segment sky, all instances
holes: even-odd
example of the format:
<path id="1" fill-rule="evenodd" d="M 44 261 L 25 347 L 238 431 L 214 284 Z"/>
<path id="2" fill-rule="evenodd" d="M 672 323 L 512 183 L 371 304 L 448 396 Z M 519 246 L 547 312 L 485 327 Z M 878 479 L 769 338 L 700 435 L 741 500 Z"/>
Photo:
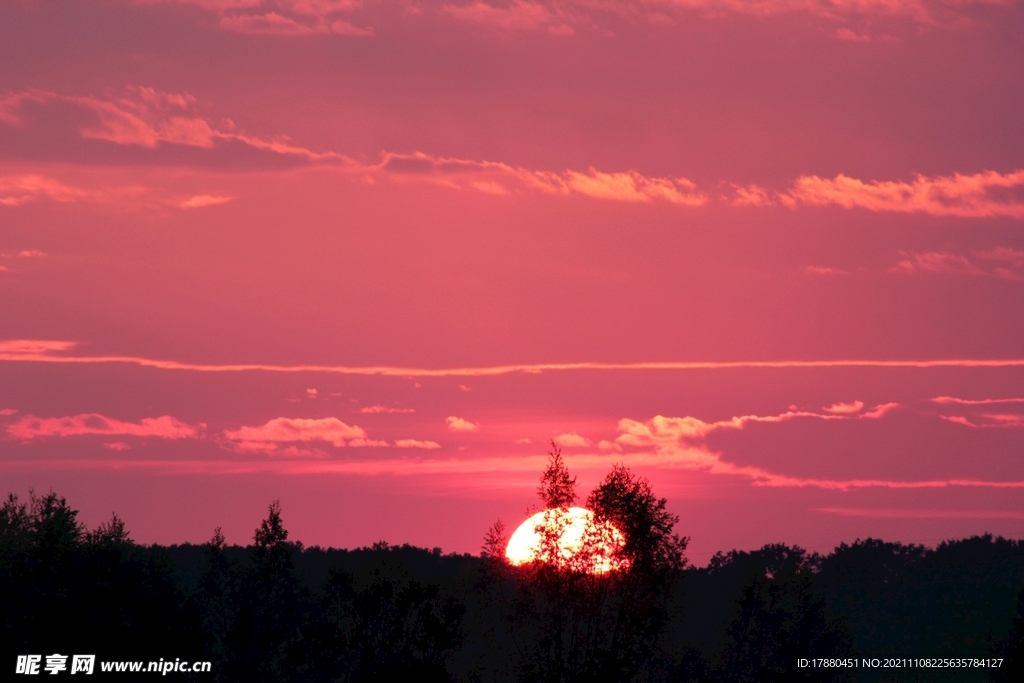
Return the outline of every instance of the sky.
<path id="1" fill-rule="evenodd" d="M 275 498 L 293 538 L 311 546 L 358 547 L 380 540 L 475 554 L 496 519 L 514 528 L 537 506 L 537 482 L 553 443 L 562 449 L 583 498 L 615 464 L 625 464 L 666 499 L 697 565 L 721 551 L 785 542 L 821 552 L 863 537 L 928 544 L 984 532 L 1024 537 L 1024 107 L 1024 6 L 1011 0 L 99 0 L 0 0 L 0 489 L 22 496 L 56 490 L 93 526 L 117 513 L 142 543 L 205 542 L 220 525 L 229 543 L 246 543 Z"/>

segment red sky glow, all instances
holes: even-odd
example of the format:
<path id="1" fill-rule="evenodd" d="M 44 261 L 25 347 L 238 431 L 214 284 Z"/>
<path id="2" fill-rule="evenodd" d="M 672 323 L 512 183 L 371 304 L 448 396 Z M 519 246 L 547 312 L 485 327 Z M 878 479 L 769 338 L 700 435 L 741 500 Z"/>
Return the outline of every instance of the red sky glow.
<path id="1" fill-rule="evenodd" d="M 203 542 L 221 525 L 230 543 L 247 543 L 271 499 L 281 499 L 286 526 L 303 543 L 353 548 L 380 540 L 478 553 L 486 530 L 499 517 L 514 529 L 528 514 L 550 442 L 560 445 L 584 495 L 617 462 L 649 478 L 691 538 L 690 560 L 702 565 L 716 551 L 787 541 L 820 551 L 866 536 L 925 543 L 982 532 L 1024 537 L 1024 79 L 1024 5 L 1014 0 L 613 0 L 108 0 L 86 3 L 0 1 L 0 476 L 5 493 L 56 490 L 95 525 L 117 510 L 141 543 Z"/>

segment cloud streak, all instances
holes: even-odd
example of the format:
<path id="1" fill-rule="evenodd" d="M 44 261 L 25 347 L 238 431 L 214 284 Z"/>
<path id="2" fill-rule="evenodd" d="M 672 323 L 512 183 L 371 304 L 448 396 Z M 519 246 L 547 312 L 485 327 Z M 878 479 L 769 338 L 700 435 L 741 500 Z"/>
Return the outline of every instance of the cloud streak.
<path id="1" fill-rule="evenodd" d="M 399 439 L 395 441 L 395 446 L 399 448 L 414 448 L 432 450 L 441 448 L 440 444 L 434 441 L 411 439 Z"/>
<path id="2" fill-rule="evenodd" d="M 184 209 L 195 209 L 227 203 L 235 198 L 230 196 L 203 194 L 181 198 L 158 189 L 141 185 L 109 185 L 89 188 L 69 184 L 55 178 L 35 173 L 0 175 L 0 206 L 15 207 L 41 202 L 51 202 L 64 205 L 84 204 L 111 205 L 121 208 L 151 208 L 168 207 Z M 16 256 L 42 255 L 21 253 Z"/>
<path id="3" fill-rule="evenodd" d="M 932 402 L 939 404 L 974 405 L 985 405 L 1007 403 L 1024 403 L 1024 398 L 1019 397 L 995 399 L 966 399 L 948 396 L 940 396 L 931 399 Z"/>
<path id="4" fill-rule="evenodd" d="M 1024 519 L 1024 512 L 999 510 L 968 510 L 946 509 L 896 509 L 821 507 L 812 511 L 849 517 L 904 519 Z"/>
<path id="5" fill-rule="evenodd" d="M 6 432 L 9 437 L 27 442 L 37 438 L 91 435 L 148 437 L 170 439 L 196 438 L 200 436 L 200 430 L 169 415 L 152 418 L 145 418 L 137 423 L 125 422 L 94 413 L 56 418 L 41 418 L 28 415 L 7 426 Z"/>
<path id="6" fill-rule="evenodd" d="M 532 169 L 494 161 L 437 156 L 417 151 L 410 153 L 383 152 L 380 163 L 362 163 L 335 151 L 317 152 L 291 142 L 284 136 L 270 138 L 244 133 L 228 118 L 217 120 L 200 114 L 200 103 L 188 92 L 172 93 L 145 86 L 128 86 L 117 93 L 110 91 L 105 96 L 64 94 L 34 88 L 0 95 L 0 124 L 24 130 L 36 127 L 47 140 L 77 127 L 78 140 L 97 141 L 145 152 L 150 160 L 175 165 L 187 162 L 167 151 L 172 148 L 190 149 L 229 165 L 245 159 L 244 168 L 252 168 L 258 159 L 283 168 L 299 166 L 328 167 L 361 181 L 426 182 L 450 188 L 501 196 L 531 193 L 629 203 L 663 202 L 692 208 L 708 205 L 712 197 L 685 176 L 649 176 L 637 170 L 564 169 L 559 171 Z M 798 206 L 837 206 L 883 212 L 922 213 L 936 216 L 1024 218 L 1024 169 L 1006 173 L 987 170 L 979 173 L 928 177 L 918 174 L 913 181 L 865 181 L 842 174 L 829 179 L 815 175 L 801 175 L 787 191 L 773 193 L 764 187 L 731 185 L 733 197 L 720 197 L 725 203 L 740 207 Z M 119 195 L 145 193 L 145 188 L 134 187 L 85 190 L 41 175 L 0 176 L 0 204 L 13 206 L 44 197 L 57 202 L 115 201 Z M 173 202 L 179 208 L 196 208 L 229 202 L 233 197 L 198 193 Z M 972 269 L 971 263 L 925 255 L 923 262 L 909 264 L 917 268 Z M 1006 249 L 977 254 L 979 259 L 1010 260 L 1010 265 L 995 266 L 1004 269 L 1022 266 L 1018 251 Z M 200 163 L 196 156 L 186 163 Z"/>
<path id="7" fill-rule="evenodd" d="M 211 151 L 227 144 L 236 144 L 253 150 L 292 158 L 301 162 L 324 164 L 354 163 L 348 158 L 333 152 L 318 153 L 290 143 L 283 139 L 267 139 L 241 133 L 230 119 L 216 121 L 200 115 L 196 98 L 188 92 L 171 93 L 144 86 L 127 86 L 119 93 L 110 92 L 104 97 L 92 95 L 68 95 L 40 89 L 29 89 L 0 95 L 0 123 L 20 129 L 26 129 L 56 115 L 75 125 L 80 139 L 102 141 L 119 145 L 153 150 L 172 145 Z"/>
<path id="8" fill-rule="evenodd" d="M 922 26 L 948 26 L 964 20 L 971 10 L 980 6 L 1011 6 L 1012 0 L 968 0 L 964 2 L 945 2 L 937 0 L 627 0 L 611 3 L 598 3 L 587 0 L 458 0 L 438 5 L 415 0 L 390 3 L 367 3 L 354 0 L 132 0 L 137 4 L 167 3 L 197 5 L 218 19 L 217 26 L 222 30 L 260 36 L 304 37 L 330 35 L 355 36 L 373 35 L 374 29 L 356 27 L 347 20 L 358 16 L 363 24 L 372 16 L 385 33 L 394 21 L 413 21 L 436 17 L 510 33 L 539 31 L 553 36 L 571 36 L 582 30 L 609 36 L 613 27 L 624 22 L 669 28 L 696 15 L 708 18 L 736 15 L 766 18 L 789 14 L 808 14 L 834 23 L 858 19 L 868 21 L 889 18 L 905 19 Z M 869 40 L 844 28 L 837 33 L 842 37 Z"/>
<path id="9" fill-rule="evenodd" d="M 203 372 L 267 372 L 409 377 L 482 377 L 524 373 L 529 374 L 558 371 L 638 371 L 711 370 L 734 369 L 799 369 L 859 367 L 864 368 L 997 368 L 1024 367 L 1024 359 L 915 359 L 893 360 L 848 359 L 825 360 L 739 361 L 680 361 L 615 363 L 593 362 L 518 364 L 470 367 L 430 368 L 399 366 L 357 366 L 302 364 L 290 365 L 262 364 L 204 364 L 155 359 L 137 356 L 107 355 L 59 355 L 60 352 L 72 351 L 78 346 L 78 342 L 47 340 L 2 340 L 0 344 L 0 362 L 28 362 L 70 364 L 92 364 L 121 363 L 161 369 Z"/>
<path id="10" fill-rule="evenodd" d="M 928 177 L 918 174 L 912 182 L 892 181 L 864 181 L 841 174 L 830 179 L 813 175 L 801 176 L 786 193 L 779 195 L 779 201 L 793 209 L 799 204 L 814 206 L 837 205 L 847 209 L 859 208 L 879 212 L 923 213 L 935 216 L 1024 218 L 1024 169 L 1005 174 L 989 171 L 968 175 L 957 173 L 951 176 Z"/>
<path id="11" fill-rule="evenodd" d="M 804 418 L 828 420 L 846 420 L 879 417 L 898 404 L 891 403 L 880 405 L 868 413 L 858 416 L 829 414 L 825 415 L 803 411 L 790 411 L 779 415 L 765 416 L 750 415 L 734 417 L 728 420 L 709 423 L 694 417 L 673 417 L 657 416 L 644 422 L 624 418 L 619 423 L 618 428 L 621 434 L 614 442 L 625 447 L 650 449 L 651 454 L 660 459 L 662 466 L 749 478 L 754 486 L 772 487 L 815 488 L 846 491 L 859 488 L 926 489 L 955 487 L 1024 488 L 1024 481 L 996 481 L 965 478 L 910 481 L 898 481 L 881 479 L 837 479 L 790 476 L 754 466 L 740 465 L 724 460 L 721 453 L 711 451 L 703 441 L 712 432 L 723 429 L 742 429 L 750 423 L 779 423 Z"/>
<path id="12" fill-rule="evenodd" d="M 928 273 L 956 276 L 971 276 L 992 277 L 1015 282 L 1024 281 L 1024 273 L 1021 269 L 1024 262 L 1016 257 L 1016 250 L 997 248 L 984 252 L 975 252 L 973 261 L 962 255 L 943 252 L 934 252 L 916 253 L 900 252 L 905 258 L 889 269 L 890 273 L 910 275 Z"/>
<path id="13" fill-rule="evenodd" d="M 694 183 L 686 178 L 650 177 L 633 170 L 621 172 L 604 172 L 591 167 L 585 172 L 568 169 L 561 172 L 533 170 L 492 161 L 482 161 L 432 156 L 421 152 L 410 154 L 385 153 L 381 163 L 365 170 L 384 174 L 395 180 L 431 182 L 453 188 L 471 190 L 497 195 L 506 195 L 531 191 L 563 196 L 577 195 L 602 200 L 645 203 L 657 200 L 690 207 L 702 206 L 709 201 L 708 195 L 700 191 Z"/>

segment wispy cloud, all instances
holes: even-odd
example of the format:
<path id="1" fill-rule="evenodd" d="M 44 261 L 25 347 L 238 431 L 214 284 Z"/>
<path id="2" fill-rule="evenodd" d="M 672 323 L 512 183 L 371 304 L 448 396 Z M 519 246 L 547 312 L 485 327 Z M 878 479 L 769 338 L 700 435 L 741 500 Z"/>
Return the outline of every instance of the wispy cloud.
<path id="1" fill-rule="evenodd" d="M 1008 428 L 1019 428 L 1024 427 L 1024 415 L 1016 414 L 982 413 L 979 415 L 974 415 L 972 420 L 965 416 L 955 415 L 951 416 L 947 415 L 939 415 L 944 420 L 972 428 L 982 428 L 980 429 L 993 428 L 999 429 Z"/>
<path id="2" fill-rule="evenodd" d="M 570 169 L 559 172 L 535 170 L 511 166 L 501 162 L 473 160 L 432 156 L 421 152 L 410 154 L 386 153 L 381 163 L 371 169 L 397 179 L 432 182 L 450 187 L 501 195 L 526 192 L 536 192 L 566 196 L 577 195 L 604 200 L 645 203 L 658 200 L 685 206 L 701 206 L 709 201 L 708 195 L 700 191 L 694 183 L 686 178 L 650 177 L 636 171 L 606 172 L 591 168 L 584 172 Z"/>
<path id="3" fill-rule="evenodd" d="M 33 89 L 0 94 L 0 123 L 21 128 L 40 123 L 40 112 L 50 108 L 64 117 L 71 117 L 81 139 L 103 141 L 119 145 L 155 150 L 164 146 L 172 145 L 211 150 L 231 144 L 308 163 L 344 163 L 352 161 L 334 152 L 319 153 L 289 143 L 286 139 L 269 139 L 242 133 L 230 119 L 214 120 L 199 114 L 197 99 L 188 92 L 170 93 L 144 86 L 128 86 L 119 92 L 109 92 L 103 96 L 62 94 L 52 91 Z M 54 193 L 63 192 L 58 187 Z"/>
<path id="4" fill-rule="evenodd" d="M 836 414 L 852 414 L 860 412 L 863 408 L 865 404 L 861 401 L 857 400 L 850 403 L 844 403 L 840 402 L 824 407 L 823 410 L 829 413 Z"/>
<path id="5" fill-rule="evenodd" d="M 890 273 L 909 275 L 927 273 L 954 276 L 969 276 L 992 277 L 1017 282 L 1024 281 L 1024 262 L 1016 258 L 1015 250 L 998 248 L 984 252 L 975 252 L 973 261 L 964 255 L 945 252 L 926 252 L 922 253 L 900 252 L 905 258 L 889 269 Z"/>
<path id="6" fill-rule="evenodd" d="M 184 199 L 157 188 L 140 185 L 103 185 L 91 187 L 76 186 L 55 178 L 33 173 L 32 174 L 0 175 L 0 206 L 14 207 L 44 201 L 67 205 L 78 204 L 111 205 L 127 209 L 172 207 L 186 209 L 194 209 L 226 203 L 235 198 L 229 196 L 195 195 Z M 23 251 L 16 256 L 43 256 L 43 252 Z"/>
<path id="7" fill-rule="evenodd" d="M 161 2 L 196 5 L 217 14 L 219 28 L 232 32 L 260 36 L 302 37 L 306 36 L 329 35 L 362 37 L 374 35 L 374 29 L 369 26 L 356 26 L 344 18 L 365 4 L 357 0 L 134 0 L 138 4 L 153 4 Z"/>
<path id="8" fill-rule="evenodd" d="M 363 406 L 358 412 L 362 414 L 379 414 L 383 413 L 387 414 L 402 413 L 414 413 L 416 409 L 410 408 L 399 408 L 380 405 L 373 405 L 371 406 Z"/>
<path id="9" fill-rule="evenodd" d="M 683 361 L 616 363 L 588 362 L 521 364 L 470 367 L 424 368 L 397 366 L 373 366 L 242 364 L 213 364 L 191 363 L 134 356 L 108 355 L 68 355 L 61 352 L 74 351 L 78 342 L 43 340 L 1 340 L 0 345 L 0 361 L 78 364 L 123 363 L 169 370 L 205 372 L 253 372 L 316 373 L 350 375 L 412 377 L 483 377 L 522 373 L 530 374 L 559 371 L 614 370 L 653 371 L 704 370 L 755 368 L 788 369 L 793 368 L 846 368 L 851 367 L 874 368 L 993 368 L 1024 367 L 1024 359 L 915 359 L 893 360 L 847 359 L 826 360 L 740 361 Z"/>
<path id="10" fill-rule="evenodd" d="M 240 131 L 230 118 L 215 119 L 202 113 L 205 109 L 190 92 L 171 93 L 144 86 L 131 86 L 101 95 L 71 95 L 36 89 L 0 94 L 0 124 L 35 130 L 48 139 L 77 128 L 77 140 L 93 140 L 146 152 L 151 162 L 181 163 L 178 156 L 162 154 L 170 148 L 201 150 L 208 162 L 252 168 L 262 162 L 267 168 L 328 167 L 357 181 L 425 182 L 460 190 L 505 196 L 532 193 L 630 203 L 665 202 L 686 207 L 701 207 L 711 202 L 710 194 L 682 175 L 651 176 L 636 169 L 604 170 L 598 168 L 550 170 L 520 167 L 497 161 L 437 156 L 418 151 L 410 153 L 384 152 L 379 163 L 363 163 L 336 151 L 317 152 L 291 142 L 287 136 L 265 137 Z M 939 216 L 1024 218 L 1024 169 L 1005 174 L 993 171 L 930 177 L 919 175 L 912 181 L 864 181 L 841 174 L 830 179 L 812 175 L 800 176 L 787 191 L 775 192 L 760 186 L 730 184 L 732 196 L 719 199 L 735 206 L 838 206 L 876 211 L 919 212 Z M 16 205 L 44 197 L 57 202 L 112 201 L 120 195 L 146 193 L 142 187 L 87 189 L 35 174 L 0 177 L 0 204 Z M 176 198 L 171 204 L 186 209 L 222 204 L 234 198 L 226 194 L 202 193 Z M 979 252 L 977 259 L 1011 260 L 993 268 L 1021 267 L 1015 251 Z M 808 273 L 825 274 L 825 269 L 809 267 Z M 69 118 L 51 131 L 54 119 Z M 111 164 L 111 155 L 103 154 L 102 163 Z"/>
<path id="11" fill-rule="evenodd" d="M 1024 519 L 1024 512 L 1003 510 L 972 510 L 950 509 L 858 508 L 822 507 L 812 511 L 850 517 L 909 519 Z"/>
<path id="12" fill-rule="evenodd" d="M 350 35 L 345 28 L 337 28 L 335 24 L 352 25 L 344 18 L 360 17 L 365 22 L 371 14 L 380 21 L 421 17 L 446 17 L 459 22 L 510 32 L 540 31 L 555 36 L 571 36 L 583 29 L 611 36 L 611 28 L 625 22 L 635 25 L 639 23 L 666 28 L 687 20 L 703 17 L 720 19 L 724 16 L 737 15 L 764 18 L 788 14 L 808 14 L 829 22 L 848 22 L 854 19 L 867 24 L 887 17 L 909 20 L 920 26 L 953 26 L 966 20 L 974 8 L 985 5 L 1012 6 L 1013 0 L 966 0 L 962 3 L 934 0 L 625 0 L 618 2 L 594 2 L 590 0 L 455 0 L 439 5 L 418 0 L 392 3 L 371 3 L 354 0 L 133 0 L 136 4 L 171 3 L 198 5 L 218 17 L 220 29 L 257 35 L 308 36 L 335 34 Z M 842 27 L 835 34 L 843 40 L 870 40 L 871 36 Z M 370 28 L 358 28 L 356 35 L 364 35 Z"/>
<path id="13" fill-rule="evenodd" d="M 711 423 L 692 417 L 671 417 L 657 416 L 644 422 L 628 419 L 619 421 L 620 435 L 615 442 L 625 447 L 649 449 L 666 466 L 748 478 L 753 485 L 771 487 L 807 487 L 838 490 L 875 487 L 898 489 L 943 488 L 954 486 L 1001 488 L 1024 488 L 1024 481 L 995 481 L 964 478 L 903 481 L 880 479 L 834 479 L 790 476 L 759 467 L 732 463 L 724 459 L 721 453 L 711 451 L 703 441 L 710 432 L 722 429 L 742 429 L 750 423 L 777 423 L 803 418 L 814 418 L 828 420 L 849 420 L 857 417 L 842 415 L 823 415 L 799 411 L 790 411 L 779 415 L 765 416 L 748 415 Z M 897 404 L 883 404 L 880 408 Z"/>
<path id="14" fill-rule="evenodd" d="M 939 404 L 976 405 L 983 405 L 1007 403 L 1024 403 L 1024 398 L 1019 397 L 990 399 L 967 399 L 948 396 L 939 396 L 931 399 L 932 402 Z"/>
<path id="15" fill-rule="evenodd" d="M 118 93 L 110 92 L 103 96 L 62 94 L 38 89 L 0 94 L 0 124 L 23 128 L 52 125 L 53 116 L 71 117 L 79 140 L 99 140 L 124 148 L 144 149 L 151 159 L 174 165 L 176 157 L 160 156 L 170 147 L 190 147 L 224 163 L 236 157 L 239 149 L 247 150 L 246 169 L 257 163 L 252 154 L 265 154 L 266 160 L 288 168 L 296 165 L 329 167 L 356 180 L 386 179 L 393 182 L 425 182 L 462 190 L 497 195 L 528 193 L 586 197 L 598 200 L 640 203 L 662 201 L 684 206 L 698 207 L 708 202 L 709 196 L 684 177 L 652 177 L 635 170 L 605 171 L 599 169 L 550 171 L 515 167 L 501 162 L 432 156 L 418 151 L 410 154 L 384 152 L 379 163 L 361 163 L 335 151 L 317 152 L 291 143 L 287 137 L 268 138 L 244 133 L 228 118 L 218 120 L 202 115 L 196 98 L 189 93 L 169 93 L 149 87 L 129 86 Z M 60 202 L 110 202 L 127 195 L 144 195 L 148 189 L 140 186 L 88 190 L 39 175 L 0 176 L 0 204 L 13 206 L 44 197 Z M 217 205 L 233 200 L 231 195 L 202 193 L 163 202 L 187 209 Z M 61 130 L 42 130 L 47 138 L 63 134 Z M 55 110 L 51 116 L 40 115 L 47 108 Z M 109 154 L 101 159 L 103 164 L 110 164 Z"/>
<path id="16" fill-rule="evenodd" d="M 400 439 L 395 441 L 395 446 L 401 448 L 415 448 L 431 450 L 442 448 L 440 444 L 434 441 L 411 439 Z"/>
<path id="17" fill-rule="evenodd" d="M 793 209 L 800 204 L 813 206 L 836 205 L 849 209 L 857 208 L 881 212 L 924 213 L 936 216 L 1024 218 L 1024 169 L 1004 174 L 993 171 L 985 171 L 971 175 L 957 173 L 951 176 L 928 177 L 918 174 L 912 182 L 894 181 L 864 181 L 841 174 L 830 179 L 812 175 L 799 177 L 787 192 L 779 195 L 779 201 Z"/>
<path id="18" fill-rule="evenodd" d="M 541 29 L 550 34 L 566 36 L 575 34 L 575 30 L 572 25 L 580 22 L 579 14 L 571 14 L 554 4 L 516 0 L 502 6 L 498 6 L 479 0 L 465 4 L 446 4 L 442 6 L 443 11 L 455 19 L 512 31 Z"/>
<path id="19" fill-rule="evenodd" d="M 117 435 L 171 439 L 195 438 L 200 435 L 200 429 L 168 415 L 152 418 L 144 418 L 139 423 L 126 422 L 94 413 L 56 418 L 43 418 L 27 415 L 7 426 L 6 432 L 9 437 L 26 441 L 46 437 L 63 437 L 87 435 L 99 435 L 112 436 Z"/>
<path id="20" fill-rule="evenodd" d="M 182 208 L 199 208 L 223 204 L 232 201 L 235 197 L 225 196 L 201 195 L 195 195 L 180 203 L 179 206 Z"/>
<path id="21" fill-rule="evenodd" d="M 61 203 L 70 203 L 82 201 L 108 201 L 107 193 L 100 193 L 66 185 L 54 179 L 35 174 L 9 175 L 0 176 L 0 205 L 7 206 L 17 206 L 41 199 L 47 199 Z M 135 193 L 142 192 L 142 188 L 136 188 Z"/>

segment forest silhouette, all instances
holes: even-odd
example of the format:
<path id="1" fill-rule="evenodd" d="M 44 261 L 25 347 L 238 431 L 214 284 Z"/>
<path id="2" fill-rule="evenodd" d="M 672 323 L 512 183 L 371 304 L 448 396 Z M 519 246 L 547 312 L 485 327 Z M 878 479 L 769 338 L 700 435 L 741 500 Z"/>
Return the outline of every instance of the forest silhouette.
<path id="1" fill-rule="evenodd" d="M 479 557 L 382 543 L 353 550 L 326 549 L 289 540 L 280 505 L 273 501 L 247 547 L 227 545 L 218 527 L 208 544 L 160 546 L 136 544 L 118 516 L 89 531 L 66 500 L 53 492 L 24 501 L 11 493 L 0 509 L 0 641 L 9 675 L 19 654 L 96 654 L 98 660 L 211 660 L 210 673 L 171 673 L 175 680 L 248 682 L 513 681 L 548 683 L 643 681 L 657 682 L 884 681 L 1024 681 L 1024 542 L 986 535 L 945 542 L 934 548 L 869 539 L 842 544 L 826 556 L 783 544 L 717 553 L 706 567 L 694 567 L 685 558 L 687 539 L 677 532 L 678 520 L 643 478 L 618 465 L 585 499 L 596 520 L 622 531 L 612 571 L 594 572 L 586 554 L 610 551 L 597 537 L 571 557 L 558 549 L 558 524 L 543 530 L 535 560 L 515 567 L 505 560 L 505 528 L 499 521 L 487 532 Z M 854 658 L 1002 658 L 1001 668 L 889 669 L 798 667 L 799 658 Z M 577 499 L 576 484 L 555 447 L 539 486 L 541 510 L 567 510 Z"/>

